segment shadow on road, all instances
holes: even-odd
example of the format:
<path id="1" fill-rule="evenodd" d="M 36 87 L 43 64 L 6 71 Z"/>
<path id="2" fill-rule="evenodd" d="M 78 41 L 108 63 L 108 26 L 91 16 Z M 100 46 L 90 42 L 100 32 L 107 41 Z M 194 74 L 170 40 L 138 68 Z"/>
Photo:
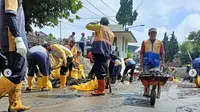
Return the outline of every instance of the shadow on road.
<path id="1" fill-rule="evenodd" d="M 148 98 L 139 97 L 135 96 L 129 96 L 131 97 L 127 97 L 123 102 L 123 105 L 127 105 L 134 106 L 144 107 L 153 108 L 150 104 L 150 99 Z"/>
<path id="2" fill-rule="evenodd" d="M 150 99 L 148 98 L 142 97 L 139 93 L 138 95 L 134 94 L 114 94 L 110 97 L 115 98 L 123 98 L 124 97 L 125 98 L 123 102 L 121 103 L 124 105 L 136 106 L 143 107 L 147 107 L 152 108 L 154 107 L 150 106 Z"/>
<path id="3" fill-rule="evenodd" d="M 141 97 L 141 95 L 139 94 L 129 94 L 131 93 L 123 94 L 117 94 L 113 93 L 111 94 L 110 94 L 112 98 L 116 98 L 125 97 L 129 97 L 133 96 L 137 97 Z"/>

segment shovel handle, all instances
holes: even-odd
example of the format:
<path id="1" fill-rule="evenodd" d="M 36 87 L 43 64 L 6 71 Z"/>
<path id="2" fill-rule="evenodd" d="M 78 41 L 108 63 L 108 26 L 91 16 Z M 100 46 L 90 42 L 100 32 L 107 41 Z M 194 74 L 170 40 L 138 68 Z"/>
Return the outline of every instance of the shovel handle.
<path id="1" fill-rule="evenodd" d="M 107 78 L 109 86 L 109 93 L 112 93 L 111 81 L 110 77 L 109 68 L 109 63 L 107 66 Z"/>

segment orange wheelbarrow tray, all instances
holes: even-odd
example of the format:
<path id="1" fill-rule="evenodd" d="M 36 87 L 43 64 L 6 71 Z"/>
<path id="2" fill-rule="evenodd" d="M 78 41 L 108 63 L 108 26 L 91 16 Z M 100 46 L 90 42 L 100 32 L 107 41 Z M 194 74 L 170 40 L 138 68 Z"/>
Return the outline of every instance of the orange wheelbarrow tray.
<path id="1" fill-rule="evenodd" d="M 157 85 L 164 86 L 166 82 L 167 82 L 170 77 L 169 75 L 162 73 L 161 75 L 147 74 L 141 74 L 140 73 L 139 78 L 144 86 Z"/>
<path id="2" fill-rule="evenodd" d="M 170 76 L 164 73 L 156 72 L 151 72 L 147 74 L 143 73 L 140 74 L 139 77 L 141 81 L 144 86 L 151 86 L 152 84 L 152 88 L 150 92 L 150 102 L 151 106 L 154 106 L 156 101 L 156 95 L 158 94 L 159 97 L 161 92 L 160 90 L 160 86 L 164 86 L 166 82 L 167 82 L 170 77 Z M 156 87 L 158 91 L 157 92 L 156 94 Z"/>

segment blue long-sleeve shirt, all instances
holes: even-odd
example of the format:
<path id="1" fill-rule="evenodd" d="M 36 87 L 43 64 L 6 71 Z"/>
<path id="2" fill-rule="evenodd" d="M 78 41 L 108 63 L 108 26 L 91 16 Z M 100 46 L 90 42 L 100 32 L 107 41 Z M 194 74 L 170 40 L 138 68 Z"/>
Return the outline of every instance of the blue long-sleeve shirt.
<path id="1" fill-rule="evenodd" d="M 18 37 L 22 37 L 23 40 L 27 48 L 29 48 L 28 47 L 25 30 L 25 22 L 24 13 L 22 5 L 22 0 L 1 0 L 0 3 L 0 28 L 1 28 L 0 32 L 0 36 L 2 51 L 4 53 L 14 51 L 16 51 L 16 46 L 14 38 Z"/>
<path id="2" fill-rule="evenodd" d="M 193 63 L 193 68 L 195 69 L 200 68 L 200 58 L 196 58 Z"/>
<path id="3" fill-rule="evenodd" d="M 133 65 L 137 64 L 136 63 L 134 60 L 130 59 L 129 58 L 127 65 L 126 66 Z"/>

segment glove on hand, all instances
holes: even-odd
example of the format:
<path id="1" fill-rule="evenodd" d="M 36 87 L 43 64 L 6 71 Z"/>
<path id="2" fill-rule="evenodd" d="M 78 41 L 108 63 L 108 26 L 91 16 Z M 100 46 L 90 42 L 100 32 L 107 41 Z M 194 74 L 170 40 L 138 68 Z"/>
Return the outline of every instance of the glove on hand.
<path id="1" fill-rule="evenodd" d="M 22 38 L 20 37 L 19 37 L 15 38 L 17 52 L 18 53 L 24 57 L 26 57 L 27 49 L 24 43 Z"/>

